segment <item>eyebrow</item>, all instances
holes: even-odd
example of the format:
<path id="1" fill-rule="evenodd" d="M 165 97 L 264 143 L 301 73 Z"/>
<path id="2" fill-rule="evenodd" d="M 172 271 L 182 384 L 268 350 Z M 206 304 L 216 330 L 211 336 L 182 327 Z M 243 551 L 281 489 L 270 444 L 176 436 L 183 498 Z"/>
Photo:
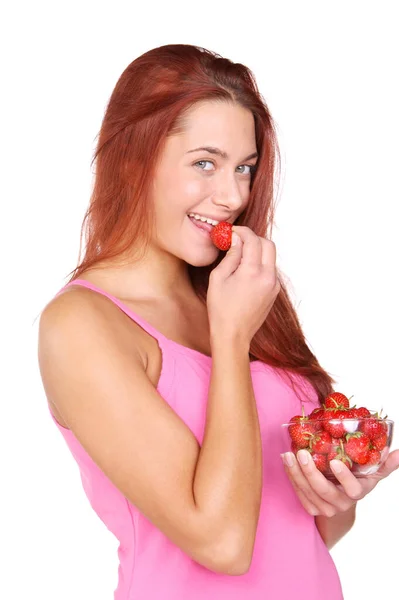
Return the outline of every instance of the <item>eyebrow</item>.
<path id="1" fill-rule="evenodd" d="M 227 160 L 229 158 L 227 153 L 215 147 L 211 147 L 205 146 L 207 147 L 200 147 L 189 151 L 186 153 L 191 153 L 200 151 L 204 151 L 210 154 L 218 155 L 222 158 Z M 243 159 L 245 162 L 254 158 L 258 158 L 258 153 L 256 152 Z"/>

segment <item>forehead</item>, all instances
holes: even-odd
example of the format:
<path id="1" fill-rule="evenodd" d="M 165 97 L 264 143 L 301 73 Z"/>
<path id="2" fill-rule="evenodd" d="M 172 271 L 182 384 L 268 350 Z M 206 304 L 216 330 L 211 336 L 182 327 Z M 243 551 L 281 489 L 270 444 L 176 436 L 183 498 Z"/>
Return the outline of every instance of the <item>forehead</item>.
<path id="1" fill-rule="evenodd" d="M 246 146 L 237 149 L 241 152 L 247 150 L 251 152 L 256 151 L 255 138 L 255 126 L 253 114 L 247 109 L 235 103 L 224 101 L 207 101 L 196 104 L 186 111 L 180 122 L 179 133 L 180 142 L 185 145 L 194 147 L 202 145 L 217 146 L 225 144 L 231 147 L 237 144 Z"/>

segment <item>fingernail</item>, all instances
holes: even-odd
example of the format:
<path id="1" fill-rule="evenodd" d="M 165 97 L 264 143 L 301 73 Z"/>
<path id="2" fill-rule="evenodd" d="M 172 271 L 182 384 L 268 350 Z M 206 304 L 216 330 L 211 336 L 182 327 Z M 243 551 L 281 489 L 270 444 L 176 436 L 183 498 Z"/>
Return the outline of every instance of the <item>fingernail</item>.
<path id="1" fill-rule="evenodd" d="M 309 456 L 308 452 L 304 450 L 302 450 L 298 452 L 298 458 L 301 464 L 305 465 L 308 464 Z"/>
<path id="2" fill-rule="evenodd" d="M 294 465 L 294 461 L 293 456 L 291 453 L 284 453 L 286 454 L 281 454 L 283 461 L 288 467 L 292 467 Z"/>
<path id="3" fill-rule="evenodd" d="M 232 236 L 231 245 L 233 246 L 237 245 L 239 238 L 239 236 L 234 232 L 232 232 Z"/>
<path id="4" fill-rule="evenodd" d="M 330 462 L 330 466 L 333 471 L 337 473 L 343 472 L 342 471 L 342 462 L 340 461 L 334 460 Z"/>

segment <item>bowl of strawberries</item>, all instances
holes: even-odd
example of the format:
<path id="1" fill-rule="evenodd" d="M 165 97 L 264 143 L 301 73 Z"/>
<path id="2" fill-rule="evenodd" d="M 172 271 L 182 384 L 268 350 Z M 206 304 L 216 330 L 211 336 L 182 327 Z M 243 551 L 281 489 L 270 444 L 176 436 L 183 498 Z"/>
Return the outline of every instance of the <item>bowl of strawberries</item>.
<path id="1" fill-rule="evenodd" d="M 311 454 L 317 468 L 328 479 L 335 481 L 336 477 L 330 467 L 330 461 L 334 459 L 342 461 L 357 478 L 365 477 L 376 472 L 386 460 L 392 442 L 394 422 L 381 414 L 363 407 L 350 406 L 350 401 L 353 396 L 349 398 L 339 392 L 331 392 L 324 401 L 321 406 L 316 408 L 308 415 L 303 414 L 291 417 L 290 422 L 282 425 L 291 451 L 296 455 L 300 449 L 305 449 Z"/>

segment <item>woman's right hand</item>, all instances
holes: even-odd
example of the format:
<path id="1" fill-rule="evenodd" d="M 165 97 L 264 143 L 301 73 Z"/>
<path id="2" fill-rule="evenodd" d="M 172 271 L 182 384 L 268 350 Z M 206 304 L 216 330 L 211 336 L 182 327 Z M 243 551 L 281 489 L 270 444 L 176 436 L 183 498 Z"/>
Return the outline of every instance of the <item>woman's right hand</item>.
<path id="1" fill-rule="evenodd" d="M 265 320 L 272 307 L 281 287 L 278 279 L 276 267 L 276 248 L 273 242 L 260 237 L 247 227 L 239 226 L 233 226 L 233 231 L 237 236 L 237 243 L 231 247 L 221 262 L 210 274 L 207 298 L 208 317 L 210 327 L 211 339 L 227 335 L 241 340 L 249 345 L 253 337 Z"/>

